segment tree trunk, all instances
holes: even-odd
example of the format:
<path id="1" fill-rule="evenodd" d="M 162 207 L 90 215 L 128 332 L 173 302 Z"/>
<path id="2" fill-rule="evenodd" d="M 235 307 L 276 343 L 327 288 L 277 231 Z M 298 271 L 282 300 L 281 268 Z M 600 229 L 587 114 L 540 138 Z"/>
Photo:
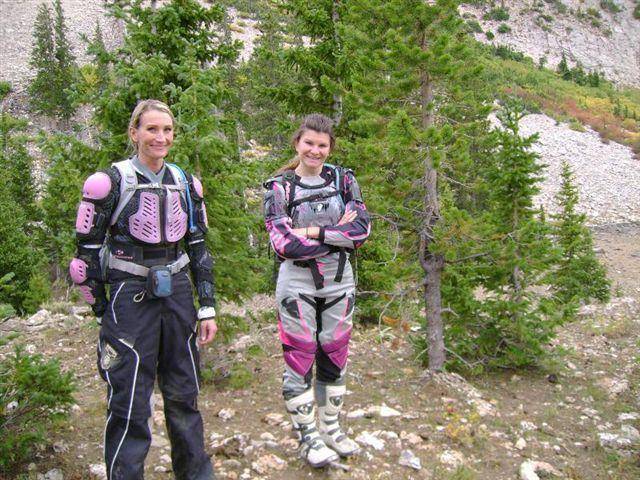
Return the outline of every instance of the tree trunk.
<path id="1" fill-rule="evenodd" d="M 444 266 L 444 257 L 438 254 L 434 254 L 431 247 L 434 239 L 434 229 L 440 217 L 437 184 L 437 174 L 428 144 L 424 148 L 424 184 L 425 192 L 423 202 L 424 214 L 422 231 L 420 235 L 420 245 L 419 252 L 420 262 L 425 274 L 424 286 L 425 314 L 427 330 L 429 369 L 433 371 L 442 371 L 446 357 L 443 332 L 441 290 L 441 277 Z M 433 85 L 427 71 L 422 73 L 421 84 L 422 129 L 427 129 L 434 123 L 431 105 L 434 99 Z M 422 38 L 422 48 L 426 49 L 426 37 Z"/>
<path id="2" fill-rule="evenodd" d="M 338 93 L 333 94 L 332 114 L 332 118 L 336 127 L 340 124 L 343 114 L 343 106 L 342 95 Z M 339 38 L 337 26 L 340 20 L 340 16 L 338 10 L 340 0 L 334 0 L 332 3 L 332 18 L 334 37 L 335 47 L 339 52 L 340 48 L 340 38 Z"/>

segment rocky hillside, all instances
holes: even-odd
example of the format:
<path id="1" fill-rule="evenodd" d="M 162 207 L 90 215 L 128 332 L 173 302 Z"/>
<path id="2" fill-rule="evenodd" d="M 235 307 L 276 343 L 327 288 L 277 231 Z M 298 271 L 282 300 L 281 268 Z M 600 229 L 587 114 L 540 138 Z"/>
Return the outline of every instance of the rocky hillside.
<path id="1" fill-rule="evenodd" d="M 461 10 L 468 20 L 478 22 L 481 28 L 474 36 L 480 41 L 500 45 L 508 45 L 539 62 L 544 56 L 547 66 L 554 67 L 560 62 L 563 52 L 571 67 L 579 62 L 587 71 L 596 71 L 604 73 L 605 77 L 620 85 L 640 87 L 640 19 L 634 18 L 634 12 L 637 2 L 633 0 L 620 0 L 605 2 L 598 0 L 518 0 L 492 3 L 505 5 L 508 17 L 489 6 L 464 5 Z M 491 2 L 474 2 L 488 4 Z"/>
<path id="2" fill-rule="evenodd" d="M 548 66 L 558 65 L 563 51 L 570 65 L 580 62 L 585 69 L 603 72 L 607 78 L 619 84 L 640 87 L 640 19 L 634 18 L 635 0 L 619 0 L 604 2 L 597 0 L 516 0 L 505 2 L 492 2 L 497 5 L 504 4 L 510 18 L 503 20 L 490 18 L 491 2 L 475 2 L 463 5 L 460 10 L 467 18 L 478 22 L 482 30 L 474 35 L 478 40 L 488 43 L 509 45 L 538 61 L 545 56 Z M 2 0 L 0 20 L 0 41 L 3 47 L 0 51 L 1 79 L 12 82 L 20 91 L 33 73 L 28 63 L 32 40 L 31 34 L 38 6 L 43 0 Z M 84 49 L 81 39 L 82 34 L 91 35 L 98 20 L 102 24 L 107 45 L 114 45 L 122 35 L 122 25 L 106 17 L 102 0 L 61 0 L 76 55 L 82 60 Z M 245 19 L 242 28 L 233 29 L 233 35 L 247 44 L 242 57 L 247 58 L 251 51 L 253 37 L 257 32 L 252 26 L 252 22 Z M 618 5 L 620 12 L 612 12 L 600 4 Z M 487 38 L 488 31 L 494 36 L 493 41 Z"/>
<path id="3" fill-rule="evenodd" d="M 0 4 L 0 59 L 1 70 L 0 75 L 1 80 L 9 81 L 17 92 L 23 91 L 34 73 L 29 64 L 29 58 L 32 47 L 32 40 L 33 27 L 37 14 L 38 6 L 43 3 L 54 3 L 40 0 L 3 0 Z M 86 58 L 84 44 L 82 40 L 83 35 L 92 36 L 98 21 L 103 31 L 105 43 L 108 47 L 115 46 L 122 37 L 122 25 L 117 21 L 106 16 L 103 0 L 62 0 L 62 5 L 69 33 L 69 38 L 74 48 L 74 53 L 81 63 Z"/>

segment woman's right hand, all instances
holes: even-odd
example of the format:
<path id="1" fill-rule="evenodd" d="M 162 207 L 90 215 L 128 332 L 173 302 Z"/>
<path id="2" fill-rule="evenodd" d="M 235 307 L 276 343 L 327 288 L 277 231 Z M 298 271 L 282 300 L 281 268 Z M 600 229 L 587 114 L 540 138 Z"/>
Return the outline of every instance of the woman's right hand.
<path id="1" fill-rule="evenodd" d="M 355 220 L 357 216 L 357 212 L 354 210 L 346 210 L 345 213 L 339 221 L 337 225 L 341 225 L 349 223 Z"/>

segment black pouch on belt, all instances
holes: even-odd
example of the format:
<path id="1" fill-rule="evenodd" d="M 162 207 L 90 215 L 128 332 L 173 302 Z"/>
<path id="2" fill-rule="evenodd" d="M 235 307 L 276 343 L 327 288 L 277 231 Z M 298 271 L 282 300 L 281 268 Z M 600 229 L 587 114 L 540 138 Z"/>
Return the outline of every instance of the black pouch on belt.
<path id="1" fill-rule="evenodd" d="M 172 293 L 172 276 L 170 268 L 166 266 L 154 266 L 149 268 L 149 271 L 147 279 L 147 293 L 153 297 L 160 298 L 170 296 Z"/>

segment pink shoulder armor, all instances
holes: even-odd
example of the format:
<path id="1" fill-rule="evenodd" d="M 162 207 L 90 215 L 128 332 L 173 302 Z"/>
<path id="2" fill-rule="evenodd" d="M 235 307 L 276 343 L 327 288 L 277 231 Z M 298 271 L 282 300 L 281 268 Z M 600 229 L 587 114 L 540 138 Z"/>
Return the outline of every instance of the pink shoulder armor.
<path id="1" fill-rule="evenodd" d="M 97 172 L 88 177 L 83 186 L 83 198 L 98 200 L 106 198 L 111 189 L 111 178 L 105 173 L 101 172 Z"/>
<path id="2" fill-rule="evenodd" d="M 203 191 L 203 187 L 201 182 L 197 177 L 193 176 L 193 184 L 196 191 L 196 192 L 200 198 L 204 198 Z"/>

